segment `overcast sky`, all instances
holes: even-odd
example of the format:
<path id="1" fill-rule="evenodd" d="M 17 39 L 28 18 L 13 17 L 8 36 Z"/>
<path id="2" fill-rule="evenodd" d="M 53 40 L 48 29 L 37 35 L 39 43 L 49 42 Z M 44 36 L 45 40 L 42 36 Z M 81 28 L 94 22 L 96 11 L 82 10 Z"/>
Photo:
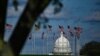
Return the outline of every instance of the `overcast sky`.
<path id="1" fill-rule="evenodd" d="M 99 27 L 100 23 L 100 0 L 63 0 L 62 2 L 64 6 L 65 7 L 63 7 L 61 12 L 55 15 L 53 13 L 54 8 L 51 4 L 45 9 L 43 13 L 51 20 L 47 23 L 51 25 L 52 25 L 53 29 L 53 31 L 46 34 L 47 35 L 45 39 L 43 41 L 41 38 L 41 34 L 44 30 L 45 32 L 47 31 L 43 29 L 39 29 L 41 30 L 37 32 L 38 31 L 34 31 L 34 27 L 31 32 L 32 32 L 32 38 L 30 41 L 29 38 L 28 38 L 24 47 L 22 51 L 22 53 L 29 53 L 27 54 L 34 53 L 44 53 L 48 52 L 46 53 L 52 52 L 52 50 L 54 45 L 53 42 L 54 44 L 53 36 L 54 38 L 53 33 L 55 33 L 56 34 L 55 39 L 58 35 L 59 37 L 58 26 L 59 25 L 63 25 L 66 33 L 67 29 L 67 26 L 70 25 L 73 29 L 73 27 L 78 26 L 82 27 L 83 30 L 82 31 L 80 41 L 79 39 L 80 46 L 82 46 L 86 43 L 90 41 L 96 40 L 94 41 L 100 41 L 100 25 Z M 19 2 L 18 11 L 15 11 L 13 6 L 12 4 L 12 0 L 9 0 L 7 12 L 7 19 L 6 23 L 10 23 L 9 24 L 13 25 L 13 29 L 9 31 L 10 30 L 6 30 L 5 33 L 5 41 L 7 41 L 8 40 L 10 35 L 14 28 L 18 20 L 18 19 L 22 12 L 25 6 L 26 6 L 27 0 L 18 0 Z M 71 41 L 71 46 L 74 46 L 72 45 L 73 41 L 73 38 L 69 38 L 70 43 Z M 43 52 L 43 49 L 47 49 L 49 51 L 44 50 Z M 68 35 L 67 37 L 69 37 Z M 34 43 L 35 41 L 35 45 Z M 42 46 L 42 50 L 41 48 Z M 47 47 L 49 48 L 46 48 Z"/>

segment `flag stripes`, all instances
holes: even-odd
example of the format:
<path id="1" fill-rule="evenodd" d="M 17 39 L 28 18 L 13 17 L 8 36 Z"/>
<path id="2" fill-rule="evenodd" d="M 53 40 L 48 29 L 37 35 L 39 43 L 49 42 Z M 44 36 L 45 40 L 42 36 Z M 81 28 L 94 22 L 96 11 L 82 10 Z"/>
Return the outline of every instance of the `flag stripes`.
<path id="1" fill-rule="evenodd" d="M 7 23 L 6 25 L 5 23 L 5 28 L 11 30 L 13 26 L 12 25 Z"/>
<path id="2" fill-rule="evenodd" d="M 82 33 L 82 28 L 80 27 L 74 27 L 75 32 L 75 36 L 79 39 L 80 37 L 81 31 Z"/>

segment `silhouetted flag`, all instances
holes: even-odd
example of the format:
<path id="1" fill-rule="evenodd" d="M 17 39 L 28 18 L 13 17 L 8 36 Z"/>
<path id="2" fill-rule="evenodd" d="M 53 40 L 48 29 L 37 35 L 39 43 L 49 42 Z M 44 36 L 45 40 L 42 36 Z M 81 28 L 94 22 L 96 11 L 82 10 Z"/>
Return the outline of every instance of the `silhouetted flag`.
<path id="1" fill-rule="evenodd" d="M 52 30 L 52 26 L 50 25 L 48 25 L 48 31 L 51 31 Z"/>
<path id="2" fill-rule="evenodd" d="M 35 30 L 39 30 L 40 29 L 40 25 L 36 24 L 35 25 Z"/>
<path id="3" fill-rule="evenodd" d="M 42 23 L 48 23 L 49 19 L 48 18 L 45 14 L 41 14 L 43 15 L 39 17 L 42 19 Z"/>
<path id="4" fill-rule="evenodd" d="M 29 34 L 29 39 L 32 39 L 32 33 Z"/>
<path id="5" fill-rule="evenodd" d="M 68 27 L 68 31 L 71 37 L 72 36 L 73 38 L 74 35 L 72 31 L 72 30 L 68 24 L 67 29 Z"/>
<path id="6" fill-rule="evenodd" d="M 10 24 L 5 24 L 5 28 L 11 30 L 12 29 L 12 25 Z"/>
<path id="7" fill-rule="evenodd" d="M 46 33 L 42 32 L 42 39 L 44 39 L 44 34 Z"/>
<path id="8" fill-rule="evenodd" d="M 62 31 L 64 35 L 65 34 L 64 29 L 64 27 L 60 25 L 59 24 L 59 29 L 61 33 Z"/>
<path id="9" fill-rule="evenodd" d="M 44 27 L 42 28 L 47 29 L 47 26 L 45 25 L 42 26 Z"/>
<path id="10" fill-rule="evenodd" d="M 79 40 L 80 36 L 81 31 L 82 33 L 82 28 L 80 27 L 74 27 L 75 31 L 75 35 Z"/>

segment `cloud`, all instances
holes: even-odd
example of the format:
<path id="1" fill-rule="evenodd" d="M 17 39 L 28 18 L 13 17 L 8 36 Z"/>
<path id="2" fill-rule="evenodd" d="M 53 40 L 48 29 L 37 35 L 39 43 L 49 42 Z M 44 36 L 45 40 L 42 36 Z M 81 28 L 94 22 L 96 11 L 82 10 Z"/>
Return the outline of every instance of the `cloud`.
<path id="1" fill-rule="evenodd" d="M 100 21 L 100 11 L 96 11 L 94 12 L 88 16 L 86 16 L 86 20 L 89 20 Z"/>
<path id="2" fill-rule="evenodd" d="M 88 36 L 89 39 L 86 39 L 89 40 L 91 39 L 92 40 L 100 39 L 100 30 L 99 29 L 100 27 L 97 27 L 100 25 L 96 26 L 93 25 L 92 27 L 90 26 L 89 25 L 89 29 L 84 32 L 84 35 L 87 35 L 84 37 Z M 90 34 L 90 35 L 89 36 L 89 34 Z"/>
<path id="3" fill-rule="evenodd" d="M 26 0 L 17 0 L 19 5 L 22 5 L 26 3 L 28 1 Z M 9 0 L 8 3 L 10 4 L 7 4 L 12 6 L 13 4 L 13 0 Z"/>
<path id="4" fill-rule="evenodd" d="M 22 6 L 18 6 L 18 11 L 15 11 L 14 7 L 12 6 L 8 7 L 7 13 L 7 17 L 16 17 L 20 16 L 20 15 L 22 12 L 24 8 L 23 4 Z"/>
<path id="5" fill-rule="evenodd" d="M 100 39 L 100 31 L 95 31 L 95 30 L 91 33 L 93 34 L 92 37 L 94 38 L 98 38 L 99 37 Z"/>
<path id="6" fill-rule="evenodd" d="M 91 33 L 88 34 L 91 34 L 90 37 L 91 40 L 100 41 L 100 31 L 95 31 Z"/>
<path id="7" fill-rule="evenodd" d="M 62 9 L 59 13 L 55 14 L 54 13 L 54 6 L 49 6 L 44 10 L 43 14 L 44 14 L 49 18 L 65 18 L 67 13 L 65 13 Z"/>
<path id="8" fill-rule="evenodd" d="M 19 4 L 19 11 L 16 12 L 14 9 L 13 5 L 12 4 L 12 0 L 9 0 L 9 4 L 7 4 L 11 6 L 8 6 L 8 8 L 7 13 L 8 13 L 7 17 L 18 17 L 21 13 L 22 12 L 24 7 L 25 7 L 25 2 L 26 4 L 27 0 L 18 0 Z M 44 10 L 43 14 L 44 14 L 49 18 L 66 18 L 66 14 L 68 14 L 63 11 L 59 12 L 61 13 L 55 14 L 54 13 L 54 6 L 50 5 Z M 63 8 L 62 7 L 62 9 L 63 9 Z M 41 15 L 42 15 L 42 14 L 41 13 Z"/>
<path id="9" fill-rule="evenodd" d="M 15 11 L 15 9 L 13 5 L 13 1 L 11 0 L 9 0 L 8 4 L 7 15 L 8 18 L 14 17 L 12 18 L 16 17 L 20 16 L 20 15 L 22 12 L 25 6 L 26 6 L 27 0 L 18 0 L 18 5 L 19 3 L 18 7 L 18 11 Z"/>
<path id="10" fill-rule="evenodd" d="M 59 12 L 59 13 L 55 15 L 55 18 L 67 18 L 67 16 L 68 14 L 63 12 Z"/>

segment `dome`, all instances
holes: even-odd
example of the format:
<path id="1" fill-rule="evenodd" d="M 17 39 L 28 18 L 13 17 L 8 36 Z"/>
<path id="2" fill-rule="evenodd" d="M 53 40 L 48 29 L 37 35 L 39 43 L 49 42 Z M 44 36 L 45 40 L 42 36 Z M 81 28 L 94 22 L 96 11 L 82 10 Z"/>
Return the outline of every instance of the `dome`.
<path id="1" fill-rule="evenodd" d="M 64 38 L 63 32 L 61 32 L 60 37 L 55 41 L 54 52 L 55 53 L 65 54 L 63 53 L 67 54 L 71 53 L 70 43 L 69 42 L 67 38 L 65 36 Z"/>

